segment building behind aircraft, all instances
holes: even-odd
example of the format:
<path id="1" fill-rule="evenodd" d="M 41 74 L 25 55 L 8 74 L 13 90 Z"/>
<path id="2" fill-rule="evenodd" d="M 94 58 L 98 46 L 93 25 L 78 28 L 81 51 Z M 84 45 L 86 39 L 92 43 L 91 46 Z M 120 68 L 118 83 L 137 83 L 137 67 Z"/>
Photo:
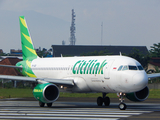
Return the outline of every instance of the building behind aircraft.
<path id="1" fill-rule="evenodd" d="M 52 45 L 53 55 L 53 57 L 60 57 L 62 53 L 63 56 L 80 56 L 84 54 L 96 52 L 105 51 L 109 54 L 107 55 L 119 55 L 120 51 L 123 54 L 127 55 L 132 53 L 135 51 L 133 50 L 138 50 L 144 55 L 148 54 L 148 50 L 146 46 L 106 46 L 90 45 L 73 45 L 75 46 L 67 45 Z"/>

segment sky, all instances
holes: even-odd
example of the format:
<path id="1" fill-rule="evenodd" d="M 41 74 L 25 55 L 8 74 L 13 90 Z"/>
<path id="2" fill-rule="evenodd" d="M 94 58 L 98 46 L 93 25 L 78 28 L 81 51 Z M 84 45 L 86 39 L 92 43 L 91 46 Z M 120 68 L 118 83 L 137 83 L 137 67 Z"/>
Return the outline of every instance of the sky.
<path id="1" fill-rule="evenodd" d="M 71 10 L 74 9 L 76 15 L 75 19 L 76 33 L 75 32 L 76 40 L 76 45 L 101 45 L 124 46 L 147 46 L 148 50 L 155 43 L 160 43 L 160 0 L 0 0 L 0 47 L 5 53 L 9 53 L 11 49 L 21 49 L 20 33 L 19 22 L 19 16 L 25 16 L 35 48 L 39 48 L 39 47 L 48 49 L 51 48 L 51 45 L 61 45 L 63 40 L 69 45 L 70 32 L 71 20 Z"/>

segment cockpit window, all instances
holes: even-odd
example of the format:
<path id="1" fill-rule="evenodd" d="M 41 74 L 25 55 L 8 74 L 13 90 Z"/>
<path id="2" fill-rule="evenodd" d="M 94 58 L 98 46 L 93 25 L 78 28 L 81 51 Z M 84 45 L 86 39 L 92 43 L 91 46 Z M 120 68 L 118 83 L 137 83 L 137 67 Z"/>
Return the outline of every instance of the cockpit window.
<path id="1" fill-rule="evenodd" d="M 118 71 L 122 70 L 123 66 L 122 64 L 118 69 Z"/>
<path id="2" fill-rule="evenodd" d="M 128 66 L 126 66 L 128 65 L 124 66 L 122 70 L 128 70 Z"/>
<path id="3" fill-rule="evenodd" d="M 139 66 L 138 67 L 139 70 L 143 70 L 143 68 L 141 65 Z"/>
<path id="4" fill-rule="evenodd" d="M 124 65 L 126 66 L 121 65 L 118 69 L 118 71 L 124 70 L 122 71 L 127 70 L 144 70 L 142 66 L 141 65 L 137 66 L 131 65 Z"/>
<path id="5" fill-rule="evenodd" d="M 137 66 L 133 66 L 129 65 L 129 70 L 137 70 Z"/>

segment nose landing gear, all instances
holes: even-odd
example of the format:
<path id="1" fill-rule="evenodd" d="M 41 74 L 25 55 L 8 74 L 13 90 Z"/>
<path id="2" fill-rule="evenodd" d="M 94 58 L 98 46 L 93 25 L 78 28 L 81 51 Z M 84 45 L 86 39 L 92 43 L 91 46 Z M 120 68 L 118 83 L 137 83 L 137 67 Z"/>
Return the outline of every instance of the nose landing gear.
<path id="1" fill-rule="evenodd" d="M 124 98 L 125 94 L 125 93 L 120 92 L 118 95 L 119 97 L 120 102 L 121 101 L 118 107 L 119 107 L 120 110 L 124 110 L 128 107 L 127 106 L 124 102 L 123 96 Z"/>

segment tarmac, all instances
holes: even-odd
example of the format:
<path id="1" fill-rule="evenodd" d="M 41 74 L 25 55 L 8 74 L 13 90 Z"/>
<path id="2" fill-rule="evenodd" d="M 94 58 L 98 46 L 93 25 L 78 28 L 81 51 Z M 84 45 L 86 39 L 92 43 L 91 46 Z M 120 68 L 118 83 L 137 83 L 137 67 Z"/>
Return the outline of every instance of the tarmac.
<path id="1" fill-rule="evenodd" d="M 96 98 L 70 98 L 60 97 L 53 105 L 51 108 L 46 107 L 46 106 L 43 108 L 39 107 L 38 102 L 33 98 L 21 98 L 1 99 L 0 102 L 0 119 L 52 119 L 58 119 L 62 120 L 66 119 L 75 120 L 87 119 L 92 120 L 94 119 L 99 120 L 105 120 L 109 119 L 116 120 L 133 120 L 137 119 L 144 120 L 142 119 L 149 120 L 155 120 L 160 119 L 160 99 L 147 99 L 146 101 L 142 102 L 133 102 L 126 99 L 125 102 L 127 105 L 127 109 L 125 110 L 119 110 L 118 106 L 119 102 L 118 98 L 111 98 L 111 103 L 109 107 L 103 106 L 97 106 L 96 102 Z"/>

